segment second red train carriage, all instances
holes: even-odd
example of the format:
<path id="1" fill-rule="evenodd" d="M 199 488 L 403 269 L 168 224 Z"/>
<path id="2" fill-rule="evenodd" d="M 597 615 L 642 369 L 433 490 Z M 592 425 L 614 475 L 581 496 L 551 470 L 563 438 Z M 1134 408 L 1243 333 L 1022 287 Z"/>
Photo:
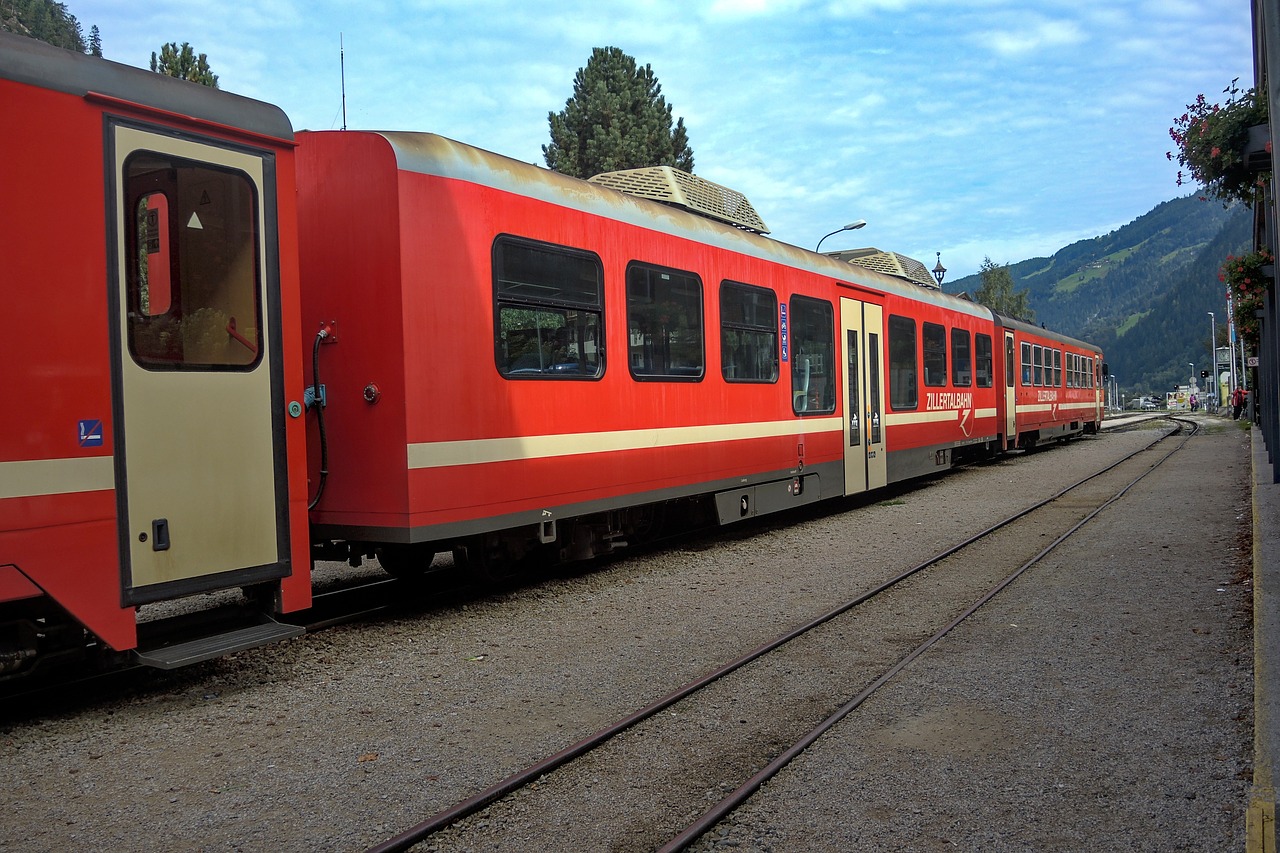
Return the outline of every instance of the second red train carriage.
<path id="1" fill-rule="evenodd" d="M 507 562 L 539 549 L 567 558 L 599 553 L 648 523 L 655 506 L 701 495 L 713 501 L 721 522 L 828 497 L 851 494 L 938 470 L 966 452 L 1026 444 L 1028 432 L 1004 416 L 1023 397 L 1006 394 L 1002 328 L 986 308 L 915 283 L 791 247 L 725 222 L 553 173 L 426 133 L 320 132 L 299 134 L 299 206 L 304 315 L 313 328 L 332 326 L 339 344 L 322 352 L 329 481 L 312 515 L 314 535 L 378 553 L 388 565 L 425 565 L 436 551 L 462 545 L 480 564 Z"/>

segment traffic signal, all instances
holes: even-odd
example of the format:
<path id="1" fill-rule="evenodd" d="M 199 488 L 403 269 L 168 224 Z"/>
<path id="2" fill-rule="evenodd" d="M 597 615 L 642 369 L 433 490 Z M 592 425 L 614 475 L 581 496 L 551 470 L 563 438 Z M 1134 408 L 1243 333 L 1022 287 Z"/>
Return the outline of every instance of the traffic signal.
<path id="1" fill-rule="evenodd" d="M 1207 369 L 1201 371 L 1201 377 L 1204 378 L 1208 378 L 1210 374 L 1208 370 Z"/>

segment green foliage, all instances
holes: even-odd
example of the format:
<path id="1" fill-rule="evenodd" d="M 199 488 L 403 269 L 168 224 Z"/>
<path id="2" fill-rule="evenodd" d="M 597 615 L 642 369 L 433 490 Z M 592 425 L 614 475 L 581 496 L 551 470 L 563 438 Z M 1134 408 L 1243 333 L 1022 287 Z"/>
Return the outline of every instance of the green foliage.
<path id="1" fill-rule="evenodd" d="M 66 49 L 82 53 L 86 52 L 86 46 L 80 25 L 75 16 L 69 13 L 65 4 L 46 0 L 0 0 L 0 30 L 27 36 Z"/>
<path id="2" fill-rule="evenodd" d="M 1258 175 L 1245 167 L 1244 152 L 1249 139 L 1249 127 L 1266 123 L 1268 119 L 1267 99 L 1258 97 L 1254 88 L 1242 92 L 1234 81 L 1223 92 L 1229 96 L 1224 105 L 1210 104 L 1201 93 L 1168 131 L 1176 147 L 1176 159 L 1204 189 L 1206 193 L 1228 202 L 1238 200 L 1250 202 L 1259 191 Z M 1183 173 L 1180 169 L 1177 179 L 1179 187 L 1183 182 Z M 1173 161 L 1175 153 L 1171 151 L 1166 156 Z"/>
<path id="3" fill-rule="evenodd" d="M 171 42 L 162 46 L 159 56 L 153 51 L 150 66 L 151 71 L 218 89 L 218 75 L 212 73 L 206 56 L 203 52 L 197 56 L 190 44 L 185 42 L 180 47 L 175 43 Z"/>
<path id="4" fill-rule="evenodd" d="M 1218 333 L 1225 336 L 1226 316 L 1225 286 L 1217 281 L 1220 263 L 1229 254 L 1242 254 L 1251 248 L 1252 213 L 1241 204 L 1226 208 L 1189 196 L 1165 202 L 1114 232 L 1070 244 L 1049 258 L 1034 258 L 1009 265 L 1015 287 L 1027 287 L 1037 318 L 1050 328 L 1100 345 L 1125 394 L 1168 391 L 1175 383 L 1186 383 L 1187 362 L 1203 363 L 1209 359 L 1210 311 L 1216 312 Z M 973 291 L 981 284 L 978 274 L 946 282 L 947 292 Z"/>
<path id="5" fill-rule="evenodd" d="M 1266 294 L 1273 285 L 1273 258 L 1265 249 L 1238 256 L 1228 255 L 1220 269 L 1218 279 L 1226 285 L 1231 296 L 1236 329 L 1250 352 L 1258 352 L 1260 325 L 1256 312 L 1264 307 Z"/>
<path id="6" fill-rule="evenodd" d="M 693 172 L 694 160 L 682 118 L 672 124 L 672 107 L 666 103 L 657 79 L 649 65 L 638 67 L 635 59 L 615 47 L 595 48 L 585 67 L 579 69 L 574 79 L 573 93 L 561 112 L 548 114 L 551 143 L 541 148 L 548 167 L 561 173 L 583 178 L 610 171 L 659 165 L 673 166 L 687 172 Z"/>
<path id="7" fill-rule="evenodd" d="M 974 300 L 1002 314 L 1033 323 L 1035 315 L 1030 306 L 1028 288 L 1015 291 L 1013 279 L 1008 265 L 997 265 L 986 256 L 980 268 L 981 285 L 974 294 Z"/>

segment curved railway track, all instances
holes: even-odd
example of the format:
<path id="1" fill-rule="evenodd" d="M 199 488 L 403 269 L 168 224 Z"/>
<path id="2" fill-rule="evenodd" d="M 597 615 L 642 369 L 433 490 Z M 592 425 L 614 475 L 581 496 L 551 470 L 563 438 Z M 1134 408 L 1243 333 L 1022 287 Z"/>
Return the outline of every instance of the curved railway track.
<path id="1" fill-rule="evenodd" d="M 1197 428 L 1194 421 L 1170 418 L 1176 428 L 1130 455 L 924 561 L 880 585 L 660 697 L 584 739 L 522 769 L 371 848 L 375 851 L 407 850 L 425 840 L 441 849 L 475 843 L 475 835 L 514 821 L 542 821 L 544 836 L 566 849 L 600 847 L 685 850 L 821 736 L 864 703 L 875 692 L 1183 446 Z M 565 807 L 581 789 L 608 803 L 618 822 L 610 827 L 591 827 Z M 818 667 L 829 673 L 830 690 L 820 695 L 791 686 L 815 681 L 790 677 L 798 667 Z M 1168 450 L 1163 443 L 1175 435 L 1184 439 Z"/>

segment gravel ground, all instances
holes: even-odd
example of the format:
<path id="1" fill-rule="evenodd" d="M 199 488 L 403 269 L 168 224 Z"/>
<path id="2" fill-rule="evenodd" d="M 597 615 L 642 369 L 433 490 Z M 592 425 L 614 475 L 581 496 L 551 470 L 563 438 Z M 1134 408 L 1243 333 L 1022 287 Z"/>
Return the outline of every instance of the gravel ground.
<path id="1" fill-rule="evenodd" d="M 1 848 L 19 850 L 358 850 L 410 825 L 915 563 L 968 534 L 1152 440 L 1151 432 L 1109 434 L 930 481 L 902 494 L 787 526 L 763 525 L 503 593 L 444 603 L 428 601 L 393 618 L 327 631 L 171 674 L 152 675 L 126 693 L 92 696 L 58 709 L 11 709 L 0 723 Z M 1236 546 L 1248 533 L 1248 435 L 1217 421 L 1214 428 L 1092 525 L 1085 541 L 1045 563 L 917 663 L 853 719 L 832 731 L 701 846 L 765 850 L 1240 849 L 1251 746 L 1251 664 L 1246 557 Z M 557 840 L 527 835 L 516 822 L 497 827 L 501 850 L 555 849 Z M 454 849 L 491 849 L 490 842 L 456 837 Z M 609 849 L 641 849 L 620 830 Z M 608 812 L 582 818 L 610 825 Z"/>

